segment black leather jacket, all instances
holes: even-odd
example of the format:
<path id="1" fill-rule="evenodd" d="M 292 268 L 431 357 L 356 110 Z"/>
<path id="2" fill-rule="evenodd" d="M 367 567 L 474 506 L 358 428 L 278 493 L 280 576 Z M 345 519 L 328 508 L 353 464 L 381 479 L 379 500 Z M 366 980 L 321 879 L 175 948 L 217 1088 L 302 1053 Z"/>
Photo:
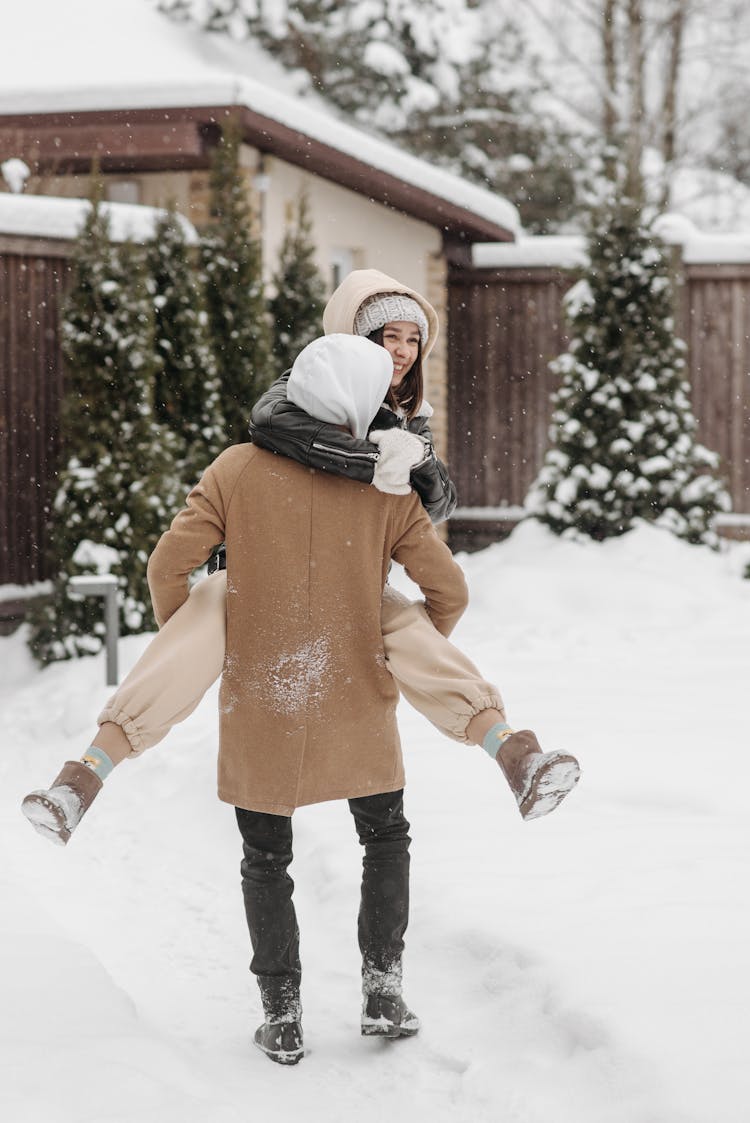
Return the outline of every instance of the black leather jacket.
<path id="1" fill-rule="evenodd" d="M 286 386 L 289 376 L 288 370 L 259 400 L 252 409 L 249 430 L 252 442 L 266 449 L 289 457 L 307 466 L 345 476 L 366 483 L 372 483 L 374 468 L 380 454 L 378 447 L 367 440 L 358 439 L 333 425 L 318 421 L 287 399 Z M 425 459 L 411 470 L 410 480 L 432 522 L 437 523 L 447 518 L 456 507 L 456 491 L 445 466 L 434 453 L 432 436 L 427 418 L 423 416 L 414 417 L 408 424 L 387 407 L 381 407 L 370 426 L 371 431 L 399 426 L 408 430 L 421 438 L 425 445 Z M 226 568 L 226 552 L 223 543 L 209 560 L 208 572 Z"/>
<path id="2" fill-rule="evenodd" d="M 366 440 L 357 439 L 333 425 L 316 420 L 286 398 L 286 386 L 290 372 L 286 372 L 259 400 L 252 409 L 249 429 L 253 443 L 268 450 L 285 455 L 305 465 L 368 483 L 372 482 L 374 468 L 380 454 L 377 446 Z M 436 523 L 446 519 L 456 507 L 456 491 L 445 466 L 434 453 L 432 434 L 426 416 L 415 416 L 408 424 L 387 407 L 381 407 L 370 426 L 371 431 L 400 426 L 420 437 L 425 445 L 425 458 L 411 472 L 410 481 L 432 521 Z"/>

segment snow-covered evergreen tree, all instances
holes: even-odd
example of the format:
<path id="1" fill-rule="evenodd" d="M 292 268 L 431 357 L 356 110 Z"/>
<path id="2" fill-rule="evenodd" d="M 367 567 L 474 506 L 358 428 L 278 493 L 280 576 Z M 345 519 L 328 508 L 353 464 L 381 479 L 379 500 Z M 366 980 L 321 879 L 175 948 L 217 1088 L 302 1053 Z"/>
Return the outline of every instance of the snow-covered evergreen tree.
<path id="1" fill-rule="evenodd" d="M 325 285 L 315 262 L 315 248 L 312 238 L 312 229 L 306 194 L 301 194 L 293 223 L 286 228 L 277 269 L 272 280 L 276 295 L 269 301 L 273 338 L 273 354 L 276 368 L 279 372 L 290 368 L 297 354 L 322 331 L 322 316 L 325 303 Z"/>
<path id="2" fill-rule="evenodd" d="M 711 519 L 729 506 L 728 495 L 716 474 L 717 456 L 695 441 L 696 424 L 685 379 L 684 343 L 675 337 L 668 270 L 658 242 L 642 224 L 639 210 L 631 201 L 613 198 L 596 213 L 589 239 L 588 275 L 568 293 L 567 308 L 572 337 L 568 350 L 550 365 L 562 380 L 553 398 L 551 441 L 542 469 L 527 498 L 527 510 L 557 533 L 573 529 L 600 541 L 626 532 L 637 518 L 659 523 L 690 542 L 717 545 Z"/>
<path id="3" fill-rule="evenodd" d="M 270 354 L 270 335 L 262 275 L 261 245 L 253 233 L 251 208 L 239 161 L 240 131 L 234 123 L 224 129 L 214 153 L 211 172 L 211 214 L 214 222 L 203 232 L 201 245 L 209 339 L 216 361 L 227 444 L 248 441 L 248 421 L 250 408 L 276 375 Z"/>
<path id="4" fill-rule="evenodd" d="M 62 344 L 66 365 L 66 390 L 62 408 L 62 432 L 65 457 L 50 517 L 49 544 L 54 576 L 52 595 L 30 613 L 30 647 L 36 658 L 43 663 L 98 651 L 104 642 L 101 601 L 73 601 L 67 594 L 67 580 L 72 575 L 108 572 L 118 577 L 121 607 L 120 626 L 124 635 L 154 628 L 146 577 L 147 557 L 183 498 L 176 492 L 172 438 L 154 420 L 151 398 L 155 362 L 153 306 L 143 269 L 142 255 L 132 246 L 114 247 L 110 239 L 108 220 L 95 191 L 90 213 L 77 241 L 72 262 L 72 282 L 62 317 Z"/>
<path id="5" fill-rule="evenodd" d="M 538 64 L 516 24 L 501 13 L 493 0 L 310 0 L 159 0 L 159 8 L 176 20 L 190 20 L 213 32 L 224 32 L 238 38 L 249 35 L 297 75 L 307 74 L 309 85 L 344 114 L 365 128 L 380 132 L 402 147 L 507 196 L 519 207 L 524 225 L 531 231 L 545 231 L 575 215 L 576 178 L 583 159 L 573 138 L 551 111 L 552 102 Z"/>
<path id="6" fill-rule="evenodd" d="M 146 246 L 146 265 L 154 302 L 156 369 L 154 379 L 153 405 L 156 420 L 173 431 L 178 443 L 178 474 L 188 490 L 227 443 L 216 362 L 208 339 L 208 322 L 201 276 L 192 247 L 188 245 L 183 223 L 172 207 L 157 221 L 153 240 Z"/>

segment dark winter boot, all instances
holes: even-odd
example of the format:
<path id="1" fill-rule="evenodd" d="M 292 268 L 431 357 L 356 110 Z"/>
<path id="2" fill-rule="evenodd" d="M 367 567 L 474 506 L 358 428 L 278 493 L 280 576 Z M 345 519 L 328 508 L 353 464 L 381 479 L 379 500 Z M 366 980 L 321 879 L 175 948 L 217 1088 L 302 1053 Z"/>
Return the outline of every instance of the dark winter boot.
<path id="1" fill-rule="evenodd" d="M 273 1061 L 286 1065 L 297 1064 L 304 1055 L 301 1016 L 302 1012 L 299 986 L 294 979 L 283 977 L 257 977 L 266 1021 L 255 1031 L 254 1044 Z"/>
<path id="2" fill-rule="evenodd" d="M 273 1061 L 285 1065 L 292 1065 L 298 1063 L 304 1055 L 302 1028 L 299 1020 L 284 1022 L 272 1022 L 266 1021 L 256 1030 L 253 1043 Z"/>
<path id="3" fill-rule="evenodd" d="M 82 763 L 67 761 L 49 789 L 35 791 L 26 796 L 22 803 L 22 812 L 40 834 L 61 846 L 67 844 L 72 833 L 102 787 L 102 781 L 96 773 Z"/>
<path id="4" fill-rule="evenodd" d="M 398 995 L 366 994 L 364 998 L 361 1020 L 361 1033 L 365 1036 L 376 1036 L 394 1039 L 401 1037 L 417 1035 L 420 1027 L 419 1019 L 407 1007 L 402 997 Z"/>
<path id="5" fill-rule="evenodd" d="M 363 1003 L 361 1019 L 361 1033 L 365 1036 L 379 1036 L 393 1039 L 404 1036 L 413 1036 L 418 1033 L 420 1026 L 419 1019 L 408 1008 L 401 994 L 402 978 L 402 965 L 400 959 L 393 962 L 387 971 L 375 967 L 365 959 L 363 963 L 362 973 L 363 993 Z"/>
<path id="6" fill-rule="evenodd" d="M 580 776 L 580 768 L 576 758 L 569 754 L 558 752 L 543 753 L 534 733 L 528 729 L 514 733 L 503 742 L 496 758 L 516 799 L 523 820 L 538 818 L 552 811 L 575 786 Z"/>

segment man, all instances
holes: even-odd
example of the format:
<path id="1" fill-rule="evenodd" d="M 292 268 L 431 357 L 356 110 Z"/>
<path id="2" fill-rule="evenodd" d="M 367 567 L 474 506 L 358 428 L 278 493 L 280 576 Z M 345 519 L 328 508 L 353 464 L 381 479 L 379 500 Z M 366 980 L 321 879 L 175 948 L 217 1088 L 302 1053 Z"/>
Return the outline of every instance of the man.
<path id="1" fill-rule="evenodd" d="M 391 559 L 400 562 L 425 595 L 425 609 L 439 632 L 448 635 L 468 603 L 463 573 L 436 534 L 416 494 L 390 495 L 364 484 L 306 467 L 249 444 L 229 447 L 207 470 L 149 560 L 149 581 L 157 619 L 161 627 L 188 597 L 188 576 L 222 540 L 227 544 L 227 651 L 220 695 L 219 797 L 234 805 L 243 841 L 242 881 L 253 954 L 251 966 L 259 984 L 265 1016 L 254 1041 L 273 1060 L 290 1065 L 303 1057 L 297 922 L 291 898 L 292 814 L 297 806 L 347 797 L 365 851 L 359 926 L 363 988 L 362 1033 L 396 1037 L 414 1034 L 419 1024 L 401 996 L 403 936 L 408 920 L 408 824 L 403 814 L 404 771 L 395 717 L 398 691 L 385 663 L 380 622 L 381 601 Z M 315 341 L 301 353 L 290 375 L 288 394 L 299 394 L 314 415 L 363 436 L 390 387 L 394 365 L 386 350 L 358 336 L 331 335 Z"/>

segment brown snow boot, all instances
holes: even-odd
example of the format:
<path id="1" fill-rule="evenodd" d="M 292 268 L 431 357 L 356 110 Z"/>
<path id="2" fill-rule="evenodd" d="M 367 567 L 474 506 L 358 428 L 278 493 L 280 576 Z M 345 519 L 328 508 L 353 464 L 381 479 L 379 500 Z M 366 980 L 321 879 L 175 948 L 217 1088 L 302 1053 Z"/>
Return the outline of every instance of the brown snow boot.
<path id="1" fill-rule="evenodd" d="M 516 799 L 523 820 L 538 818 L 552 811 L 575 786 L 580 776 L 580 768 L 576 758 L 569 754 L 558 752 L 543 753 L 534 733 L 528 729 L 514 733 L 503 742 L 496 758 Z"/>
<path id="2" fill-rule="evenodd" d="M 72 833 L 102 787 L 102 781 L 96 773 L 82 763 L 67 761 L 49 789 L 35 791 L 26 796 L 22 803 L 22 812 L 40 834 L 61 846 L 67 844 Z"/>

